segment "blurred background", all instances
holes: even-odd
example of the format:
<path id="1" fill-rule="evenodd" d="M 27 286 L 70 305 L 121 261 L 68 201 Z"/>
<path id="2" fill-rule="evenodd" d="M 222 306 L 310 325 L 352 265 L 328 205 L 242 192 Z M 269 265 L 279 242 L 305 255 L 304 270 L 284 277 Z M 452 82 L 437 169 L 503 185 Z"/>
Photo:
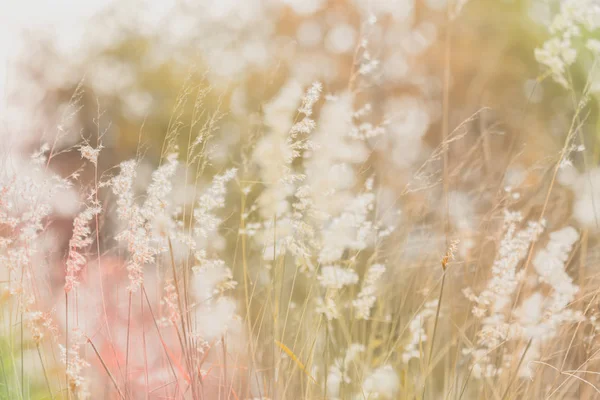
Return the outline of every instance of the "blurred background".
<path id="1" fill-rule="evenodd" d="M 137 152 L 142 124 L 142 140 L 150 152 L 149 161 L 156 157 L 182 89 L 208 87 L 205 118 L 218 109 L 223 113 L 213 157 L 225 161 L 251 131 L 263 104 L 275 95 L 285 82 L 293 79 L 304 85 L 316 80 L 323 82 L 326 93 L 337 93 L 348 85 L 357 43 L 366 39 L 375 70 L 361 94 L 378 107 L 373 119 L 384 119 L 383 113 L 399 101 L 427 111 L 411 120 L 419 134 L 397 139 L 413 149 L 391 158 L 400 169 L 413 163 L 438 141 L 444 66 L 444 42 L 447 32 L 445 0 L 382 0 L 329 1 L 325 0 L 171 1 L 43 1 L 29 0 L 3 3 L 0 63 L 3 135 L 16 142 L 39 139 L 39 135 L 52 135 L 64 108 L 80 83 L 84 90 L 82 112 L 77 115 L 72 134 L 64 138 L 64 146 L 80 141 L 80 133 L 93 134 L 91 126 L 98 102 L 110 127 L 105 138 L 106 152 L 121 160 Z M 452 29 L 450 126 L 454 126 L 485 106 L 491 108 L 486 122 L 489 126 L 501 121 L 505 139 L 512 134 L 540 141 L 542 146 L 553 146 L 568 120 L 561 113 L 570 102 L 549 79 L 536 86 L 536 79 L 543 73 L 532 54 L 548 35 L 547 27 L 558 4 L 547 1 L 452 1 L 457 17 Z M 370 15 L 378 20 L 372 26 L 366 23 Z M 181 111 L 189 118 L 191 103 Z"/>
<path id="2" fill-rule="evenodd" d="M 548 27 L 561 2 L 534 0 L 314 0 L 84 1 L 24 1 L 2 3 L 0 56 L 1 96 L 0 116 L 3 147 L 18 153 L 39 147 L 40 139 L 50 143 L 59 136 L 58 149 L 68 149 L 85 142 L 95 143 L 98 134 L 104 135 L 100 171 L 140 154 L 149 172 L 158 164 L 167 132 L 189 127 L 191 121 L 216 130 L 208 149 L 207 177 L 229 165 L 241 166 L 264 131 L 286 129 L 286 122 L 271 127 L 264 117 L 267 103 L 276 103 L 280 93 L 292 83 L 304 88 L 316 80 L 323 83 L 325 95 L 355 94 L 352 105 L 357 111 L 367 103 L 370 109 L 362 112 L 361 121 L 386 133 L 369 139 L 370 157 L 392 191 L 401 192 L 439 146 L 443 133 L 444 84 L 448 84 L 447 129 L 449 133 L 476 113 L 478 117 L 465 123 L 470 132 L 453 146 L 453 167 L 478 173 L 461 174 L 455 189 L 473 191 L 483 181 L 487 189 L 510 177 L 517 183 L 550 154 L 558 154 L 571 123 L 574 107 L 573 94 L 554 82 L 535 59 L 533 51 L 551 36 Z M 597 86 L 590 91 L 590 104 L 577 141 L 589 151 L 572 154 L 575 171 L 597 163 Z M 584 87 L 593 59 L 580 56 L 571 71 L 574 90 Z M 421 220 L 423 211 L 430 208 L 437 197 L 416 192 L 417 201 L 406 204 L 407 214 Z M 54 165 L 66 175 L 78 152 L 63 152 Z M 179 135 L 179 151 L 186 151 L 188 137 Z M 195 99 L 202 96 L 202 112 L 195 112 Z"/>
<path id="3" fill-rule="evenodd" d="M 94 144 L 98 132 L 105 132 L 100 170 L 143 152 L 146 164 L 157 165 L 164 138 L 176 118 L 182 126 L 192 120 L 195 96 L 202 92 L 202 109 L 198 124 L 212 123 L 218 130 L 210 145 L 210 174 L 231 163 L 240 164 L 244 146 L 252 146 L 265 128 L 262 118 L 265 104 L 274 99 L 285 84 L 293 81 L 303 86 L 320 80 L 326 94 L 338 94 L 351 87 L 358 65 L 370 70 L 359 78 L 355 108 L 368 103 L 372 109 L 363 119 L 374 126 L 383 124 L 387 134 L 373 140 L 376 159 L 399 191 L 441 142 L 444 74 L 448 70 L 448 124 L 450 131 L 479 111 L 468 138 L 453 148 L 459 155 L 480 139 L 485 141 L 484 157 L 477 157 L 486 173 L 477 180 L 504 174 L 509 158 L 519 151 L 520 160 L 513 168 L 527 170 L 534 161 L 560 149 L 574 109 L 571 95 L 550 79 L 542 79 L 545 70 L 535 61 L 534 51 L 549 35 L 548 26 L 560 3 L 543 0 L 480 0 L 476 1 L 416 0 L 276 0 L 118 1 L 24 1 L 3 3 L 0 54 L 1 130 L 4 146 L 20 150 L 36 148 L 42 136 L 49 143 L 58 135 L 63 150 L 86 140 Z M 584 59 L 573 71 L 575 83 L 582 87 L 589 67 Z M 587 118 L 585 134 L 595 143 L 595 112 Z M 67 164 L 78 154 L 70 153 L 56 165 Z M 181 151 L 186 147 L 186 137 L 180 136 Z M 454 20 L 449 30 L 447 10 Z M 452 50 L 446 58 L 446 38 Z M 68 108 L 75 95 L 77 106 Z M 95 123 L 100 111 L 100 131 Z"/>

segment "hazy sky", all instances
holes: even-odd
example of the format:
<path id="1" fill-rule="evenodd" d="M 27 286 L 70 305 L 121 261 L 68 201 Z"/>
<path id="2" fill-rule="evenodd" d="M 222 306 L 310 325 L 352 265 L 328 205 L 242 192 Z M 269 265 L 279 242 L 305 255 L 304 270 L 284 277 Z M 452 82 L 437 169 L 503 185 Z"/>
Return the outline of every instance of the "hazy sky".
<path id="1" fill-rule="evenodd" d="M 6 86 L 10 85 L 11 79 L 10 65 L 16 54 L 24 50 L 20 38 L 30 30 L 47 30 L 60 37 L 76 40 L 80 34 L 83 23 L 86 19 L 112 3 L 115 0 L 9 0 L 0 2 L 0 115 L 4 109 L 6 90 Z"/>

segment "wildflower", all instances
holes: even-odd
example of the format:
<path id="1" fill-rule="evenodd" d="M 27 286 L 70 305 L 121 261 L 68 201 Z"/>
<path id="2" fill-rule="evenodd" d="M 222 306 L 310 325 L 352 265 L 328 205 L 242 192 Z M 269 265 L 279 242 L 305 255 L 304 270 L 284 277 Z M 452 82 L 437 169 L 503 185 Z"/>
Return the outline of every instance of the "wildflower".
<path id="1" fill-rule="evenodd" d="M 120 163 L 121 170 L 120 174 L 112 179 L 112 189 L 114 194 L 117 195 L 117 213 L 121 221 L 126 224 L 126 228 L 117 235 L 115 239 L 126 243 L 131 256 L 126 265 L 130 283 L 128 289 L 132 292 L 136 292 L 143 282 L 143 269 L 144 265 L 154 261 L 154 256 L 158 253 L 151 244 L 151 239 L 144 225 L 144 220 L 139 207 L 134 202 L 133 181 L 136 176 L 136 162 L 132 160 Z"/>
<path id="2" fill-rule="evenodd" d="M 581 36 L 583 29 L 591 33 L 600 26 L 600 7 L 595 0 L 565 0 L 560 3 L 560 9 L 559 14 L 555 15 L 550 26 L 550 31 L 553 36 L 543 44 L 542 48 L 536 49 L 534 54 L 538 62 L 548 67 L 552 76 L 555 81 L 565 87 L 567 87 L 566 73 L 568 68 L 575 62 L 578 52 L 573 43 L 573 39 Z M 587 48 L 594 53 L 596 48 L 594 39 L 590 39 L 587 43 Z"/>
<path id="3" fill-rule="evenodd" d="M 359 250 L 365 249 L 370 241 L 374 238 L 374 228 L 368 216 L 373 207 L 375 197 L 371 192 L 366 192 L 352 199 L 341 214 L 335 218 L 325 227 L 322 235 L 323 241 L 319 256 L 319 262 L 324 263 L 334 262 L 340 259 L 346 249 Z"/>
<path id="4" fill-rule="evenodd" d="M 141 212 L 141 216 L 150 221 L 158 215 L 164 214 L 167 207 L 167 197 L 172 190 L 172 185 L 171 180 L 175 174 L 178 163 L 177 159 L 178 155 L 177 153 L 172 153 L 167 156 L 166 162 L 153 172 L 151 182 L 146 191 L 146 199 L 140 211 Z"/>
<path id="5" fill-rule="evenodd" d="M 318 279 L 322 287 L 329 289 L 340 289 L 346 286 L 352 285 L 358 283 L 358 276 L 355 271 L 346 268 L 342 268 L 337 266 L 325 266 L 321 268 L 321 273 Z"/>
<path id="6" fill-rule="evenodd" d="M 350 137 L 361 140 L 364 140 L 379 136 L 386 132 L 385 126 L 374 126 L 372 123 L 364 122 L 357 126 L 353 126 L 349 134 Z"/>
<path id="7" fill-rule="evenodd" d="M 50 147 L 48 143 L 43 143 L 37 151 L 31 155 L 31 160 L 34 165 L 42 165 L 46 163 L 47 162 L 47 158 L 46 153 L 50 151 Z"/>
<path id="8" fill-rule="evenodd" d="M 199 276 L 204 276 L 208 275 L 212 277 L 210 278 L 212 287 L 209 292 L 213 295 L 221 294 L 226 291 L 233 289 L 237 286 L 237 282 L 233 279 L 233 275 L 230 269 L 226 265 L 224 261 L 219 259 L 207 259 L 205 250 L 201 250 L 195 253 L 195 258 L 199 265 L 193 267 L 194 273 Z"/>
<path id="9" fill-rule="evenodd" d="M 524 230 L 517 230 L 517 225 L 522 219 L 521 213 L 505 211 L 504 226 L 505 232 L 492 268 L 492 277 L 488 282 L 486 287 L 477 297 L 469 290 L 464 290 L 465 296 L 476 303 L 473 309 L 473 315 L 482 319 L 482 328 L 477 334 L 476 348 L 470 350 L 473 361 L 473 370 L 476 377 L 491 377 L 502 372 L 503 366 L 498 367 L 492 364 L 492 358 L 490 353 L 502 343 L 515 337 L 514 330 L 506 320 L 505 309 L 511 302 L 513 294 L 524 277 L 524 270 L 517 271 L 517 265 L 527 254 L 532 243 L 537 240 L 543 228 L 544 223 L 530 222 Z M 504 361 L 509 362 L 505 356 Z"/>
<path id="10" fill-rule="evenodd" d="M 356 317 L 359 319 L 368 319 L 372 308 L 376 301 L 375 292 L 377 283 L 385 271 L 385 266 L 382 264 L 373 264 L 368 269 L 363 281 L 361 289 L 356 299 L 352 303 L 356 311 Z"/>
<path id="11" fill-rule="evenodd" d="M 94 148 L 89 145 L 83 145 L 79 147 L 80 155 L 81 153 L 81 158 L 85 158 L 86 159 L 96 166 L 97 164 L 98 157 L 100 152 L 103 147 L 101 145 L 96 148 Z"/>
<path id="12" fill-rule="evenodd" d="M 400 383 L 398 376 L 394 369 L 391 365 L 385 365 L 378 368 L 371 372 L 365 379 L 363 385 L 363 391 L 365 396 L 370 399 L 394 399 L 399 391 Z"/>
<path id="13" fill-rule="evenodd" d="M 579 289 L 565 271 L 565 264 L 572 247 L 579 239 L 579 235 L 573 227 L 566 227 L 550 234 L 550 240 L 545 248 L 538 251 L 532 262 L 541 282 L 550 286 L 552 290 L 549 297 L 544 296 L 541 292 L 537 291 L 530 295 L 514 313 L 517 322 L 512 325 L 512 334 L 517 335 L 531 341 L 529 350 L 525 357 L 525 361 L 536 360 L 540 355 L 542 344 L 557 335 L 560 326 L 565 323 L 581 321 L 582 317 L 581 312 L 568 309 Z M 532 371 L 529 362 L 524 362 L 519 372 L 521 376 L 532 377 Z"/>
<path id="14" fill-rule="evenodd" d="M 579 288 L 571 282 L 574 282 L 565 271 L 565 263 L 571 250 L 573 245 L 579 240 L 579 235 L 575 229 L 571 227 L 566 227 L 550 234 L 550 240 L 546 248 L 538 251 L 532 263 L 542 282 L 546 283 L 552 287 L 553 291 L 552 297 L 554 298 L 552 305 L 554 312 L 558 312 L 572 302 Z"/>
<path id="15" fill-rule="evenodd" d="M 27 305 L 23 317 L 25 325 L 29 330 L 36 345 L 40 344 L 45 336 L 45 332 L 49 332 L 52 338 L 58 337 L 58 333 L 57 328 L 54 324 L 50 314 L 37 310 L 32 309 L 34 302 L 33 298 L 27 300 Z"/>
<path id="16" fill-rule="evenodd" d="M 239 326 L 239 318 L 236 317 L 236 303 L 233 299 L 225 297 L 220 297 L 217 301 L 197 307 L 194 311 L 195 318 L 198 328 L 192 333 L 209 341 L 220 338 L 236 325 Z"/>
<path id="17" fill-rule="evenodd" d="M 575 61 L 577 53 L 575 49 L 572 46 L 570 39 L 566 38 L 553 38 L 546 42 L 541 49 L 536 49 L 534 54 L 536 59 L 539 63 L 543 64 L 549 68 L 555 81 L 567 88 L 568 84 L 565 75 L 567 70 Z"/>
<path id="18" fill-rule="evenodd" d="M 412 358 L 420 358 L 421 354 L 420 350 L 421 346 L 428 338 L 425 331 L 425 324 L 428 318 L 435 315 L 438 303 L 438 299 L 426 302 L 423 308 L 411 321 L 409 325 L 410 337 L 409 342 L 405 346 L 402 355 L 402 359 L 404 363 L 408 363 Z"/>
<path id="19" fill-rule="evenodd" d="M 320 116 L 317 127 L 311 137 L 314 146 L 318 151 L 304 153 L 305 174 L 307 177 L 303 184 L 309 187 L 315 211 L 331 217 L 336 217 L 343 211 L 354 196 L 353 190 L 357 177 L 354 166 L 359 165 L 368 159 L 369 152 L 364 141 L 360 140 L 354 140 L 351 136 L 354 124 L 353 119 L 353 95 L 346 92 L 334 97 L 330 96 L 321 109 Z"/>
<path id="20" fill-rule="evenodd" d="M 271 124 L 271 132 L 258 143 L 254 154 L 259 166 L 262 180 L 268 183 L 258 199 L 258 209 L 263 221 L 260 226 L 264 229 L 258 235 L 254 235 L 255 239 L 263 245 L 263 259 L 270 261 L 287 250 L 291 251 L 300 260 L 309 260 L 311 243 L 314 236 L 311 227 L 302 220 L 313 209 L 307 185 L 299 186 L 305 179 L 306 175 L 295 170 L 293 164 L 301 155 L 315 148 L 313 142 L 307 137 L 315 128 L 315 123 L 310 117 L 313 107 L 320 97 L 322 86 L 318 81 L 307 90 L 302 100 L 302 105 L 297 110 L 302 119 L 291 127 L 284 135 Z M 280 103 L 284 104 L 284 96 L 295 87 L 291 82 L 281 90 L 275 101 L 268 106 L 268 110 L 274 109 Z M 289 199 L 295 194 L 297 199 L 294 203 Z"/>
<path id="21" fill-rule="evenodd" d="M 236 176 L 237 170 L 234 168 L 228 170 L 222 175 L 216 175 L 213 179 L 213 181 L 207 192 L 201 195 L 196 208 L 194 212 L 195 222 L 194 232 L 201 237 L 207 237 L 215 231 L 221 222 L 220 218 L 214 215 L 214 211 L 224 207 L 225 203 L 226 184 Z"/>
<path id="22" fill-rule="evenodd" d="M 166 304 L 169 312 L 169 317 L 168 319 L 171 324 L 177 324 L 180 318 L 180 313 L 178 303 L 178 297 L 177 292 L 172 279 L 171 279 L 166 282 L 165 289 L 165 294 L 163 298 L 163 304 Z"/>
<path id="23" fill-rule="evenodd" d="M 334 291 L 326 294 L 325 298 L 320 298 L 322 297 L 317 298 L 316 311 L 319 314 L 323 314 L 329 321 L 334 320 L 340 318 L 340 313 L 338 309 L 337 304 L 334 298 Z"/>
<path id="24" fill-rule="evenodd" d="M 522 273 L 516 270 L 518 264 L 527 253 L 532 242 L 536 241 L 544 226 L 536 222 L 529 222 L 525 229 L 518 231 L 516 224 L 521 221 L 521 217 L 520 213 L 505 211 L 505 233 L 499 248 L 496 259 L 492 267 L 492 277 L 485 288 L 480 295 L 471 298 L 476 304 L 473 310 L 474 315 L 482 317 L 488 312 L 491 314 L 500 313 L 506 305 L 510 303 L 511 296 L 522 277 Z"/>
<path id="25" fill-rule="evenodd" d="M 74 220 L 72 237 L 69 242 L 69 251 L 68 258 L 66 262 L 66 280 L 64 288 L 67 293 L 75 287 L 79 285 L 78 274 L 86 263 L 86 257 L 80 253 L 80 250 L 91 244 L 93 240 L 90 236 L 91 231 L 88 225 L 93 218 L 100 213 L 102 209 L 99 205 L 92 203 L 83 210 Z"/>
<path id="26" fill-rule="evenodd" d="M 62 362 L 66 364 L 66 373 L 68 378 L 69 390 L 77 395 L 78 398 L 89 398 L 89 393 L 87 390 L 87 382 L 83 375 L 83 370 L 89 366 L 89 363 L 82 358 L 80 352 L 81 345 L 85 343 L 84 336 L 81 330 L 75 328 L 70 336 L 71 340 L 71 345 L 69 349 L 59 344 Z"/>
<path id="27" fill-rule="evenodd" d="M 132 160 L 120 163 L 120 174 L 115 177 L 111 180 L 111 184 L 114 194 L 118 196 L 117 203 L 118 207 L 117 210 L 119 218 L 128 219 L 130 213 L 132 213 L 134 209 L 133 192 L 133 181 L 136 176 L 136 162 Z"/>
<path id="28" fill-rule="evenodd" d="M 347 384 L 351 383 L 352 381 L 350 373 L 352 364 L 360 354 L 365 351 L 364 345 L 356 343 L 352 343 L 346 350 L 345 354 L 341 357 L 336 358 L 333 363 L 329 368 L 327 379 L 327 391 L 328 395 L 335 399 L 339 398 L 340 394 L 340 387 L 342 383 Z"/>
<path id="29" fill-rule="evenodd" d="M 322 89 L 322 84 L 319 82 L 314 82 L 305 95 L 302 100 L 302 104 L 298 111 L 308 117 L 312 114 L 312 109 L 314 105 L 318 100 L 320 96 Z"/>

